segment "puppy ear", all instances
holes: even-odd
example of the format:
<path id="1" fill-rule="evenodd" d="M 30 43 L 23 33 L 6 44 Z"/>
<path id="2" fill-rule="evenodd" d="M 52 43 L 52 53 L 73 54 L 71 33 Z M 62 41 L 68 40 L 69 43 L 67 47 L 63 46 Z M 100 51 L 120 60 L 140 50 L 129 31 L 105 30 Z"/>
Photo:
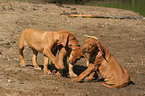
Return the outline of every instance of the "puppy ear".
<path id="1" fill-rule="evenodd" d="M 89 61 L 86 55 L 84 53 L 83 56 L 86 60 L 87 62 L 87 66 L 89 66 Z"/>
<path id="2" fill-rule="evenodd" d="M 68 41 L 68 36 L 70 36 L 66 33 L 65 33 L 61 34 L 59 41 L 58 42 L 58 43 L 64 45 L 62 46 L 66 46 L 66 45 Z"/>
<path id="3" fill-rule="evenodd" d="M 100 43 L 98 41 L 97 46 L 98 48 L 101 53 L 104 54 L 103 51 L 103 49 Z"/>

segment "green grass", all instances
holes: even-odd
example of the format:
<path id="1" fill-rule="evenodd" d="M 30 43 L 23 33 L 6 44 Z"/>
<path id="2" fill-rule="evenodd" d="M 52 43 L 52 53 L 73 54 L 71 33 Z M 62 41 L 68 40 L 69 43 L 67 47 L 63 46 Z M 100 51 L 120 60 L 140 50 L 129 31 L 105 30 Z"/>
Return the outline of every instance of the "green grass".
<path id="1" fill-rule="evenodd" d="M 112 0 L 113 1 L 109 0 L 110 1 L 107 0 L 105 1 L 98 1 L 86 3 L 85 5 L 92 6 L 97 6 L 108 7 L 121 9 L 130 10 L 134 11 L 140 14 L 141 15 L 145 16 L 145 6 L 144 3 L 145 5 L 145 0 L 132 0 L 132 2 L 124 2 L 118 1 L 114 0 L 116 1 Z"/>

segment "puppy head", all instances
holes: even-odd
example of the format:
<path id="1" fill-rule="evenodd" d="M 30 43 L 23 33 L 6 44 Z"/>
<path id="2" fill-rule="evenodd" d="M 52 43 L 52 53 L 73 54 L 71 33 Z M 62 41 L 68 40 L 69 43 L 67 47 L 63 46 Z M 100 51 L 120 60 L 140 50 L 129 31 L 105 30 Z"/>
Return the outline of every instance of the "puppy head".
<path id="1" fill-rule="evenodd" d="M 83 48 L 83 52 L 87 53 L 91 53 L 95 51 L 96 51 L 97 48 L 103 55 L 101 44 L 99 43 L 100 42 L 93 38 L 89 38 L 85 40 Z"/>
<path id="2" fill-rule="evenodd" d="M 58 43 L 63 45 L 64 46 L 69 46 L 67 47 L 71 48 L 71 46 L 75 45 L 79 45 L 78 41 L 75 36 L 76 35 L 74 35 L 70 32 L 66 30 L 59 30 L 61 31 L 57 31 L 60 33 L 60 37 Z"/>
<path id="3" fill-rule="evenodd" d="M 74 35 L 70 35 L 68 39 L 68 47 L 73 50 L 73 48 L 78 47 L 80 47 L 80 45 L 78 41 Z"/>
<path id="4" fill-rule="evenodd" d="M 86 55 L 84 55 L 81 47 L 77 47 L 73 48 L 70 54 L 70 56 L 68 60 L 69 63 L 76 63 L 79 59 L 84 57 Z"/>
<path id="5" fill-rule="evenodd" d="M 66 46 L 68 41 L 69 36 L 70 35 L 66 33 L 62 33 L 60 34 L 60 38 L 58 42 L 58 43 L 64 45 L 62 46 Z"/>

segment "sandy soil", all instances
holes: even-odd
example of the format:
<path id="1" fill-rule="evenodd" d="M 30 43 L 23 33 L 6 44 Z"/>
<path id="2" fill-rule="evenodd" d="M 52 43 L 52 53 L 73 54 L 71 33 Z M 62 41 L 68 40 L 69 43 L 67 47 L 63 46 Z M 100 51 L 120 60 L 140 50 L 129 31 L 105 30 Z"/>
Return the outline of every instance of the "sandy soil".
<path id="1" fill-rule="evenodd" d="M 70 18 L 66 15 L 61 15 L 59 14 L 67 12 L 71 13 L 72 12 L 82 14 L 101 15 L 124 16 L 139 17 L 139 15 L 135 12 L 118 9 L 113 8 L 93 7 L 77 5 L 64 5 L 64 7 L 57 6 L 54 4 L 49 4 L 21 2 L 1 2 L 0 5 L 0 75 L 0 96 L 144 96 L 145 94 L 145 20 L 136 20 L 126 19 L 122 20 L 118 19 L 84 18 Z M 129 86 L 119 89 L 114 88 L 112 89 L 103 86 L 98 82 L 93 81 L 91 82 L 76 83 L 71 81 L 72 78 L 60 77 L 53 75 L 44 74 L 42 70 L 34 70 L 33 66 L 23 67 L 19 67 L 18 46 L 18 39 L 20 34 L 22 30 L 27 28 L 34 28 L 40 30 L 59 31 L 57 30 L 65 29 L 70 31 L 75 34 L 79 41 L 81 45 L 83 45 L 83 41 L 87 38 L 82 35 L 86 34 L 91 35 L 98 37 L 100 42 L 104 46 L 115 56 L 122 66 L 126 68 L 129 71 L 131 79 L 136 85 L 130 84 Z M 28 65 L 32 65 L 32 52 L 30 48 L 26 48 L 25 53 L 25 59 Z M 86 66 L 86 60 L 82 59 L 76 63 L 75 70 L 83 71 L 82 68 Z M 42 66 L 43 62 L 43 55 L 39 53 L 38 59 L 38 63 Z"/>

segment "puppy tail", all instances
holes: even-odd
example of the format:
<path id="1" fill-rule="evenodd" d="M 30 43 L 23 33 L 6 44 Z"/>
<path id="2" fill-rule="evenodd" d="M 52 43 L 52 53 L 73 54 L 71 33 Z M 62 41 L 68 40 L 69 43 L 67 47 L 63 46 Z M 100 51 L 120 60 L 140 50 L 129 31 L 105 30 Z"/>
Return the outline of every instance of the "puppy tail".
<path id="1" fill-rule="evenodd" d="M 109 88 L 121 88 L 126 86 L 130 83 L 117 84 L 115 85 L 102 83 L 101 84 Z"/>
<path id="2" fill-rule="evenodd" d="M 85 34 L 84 36 L 95 39 L 97 39 L 95 40 L 100 39 L 94 36 L 90 36 Z"/>

